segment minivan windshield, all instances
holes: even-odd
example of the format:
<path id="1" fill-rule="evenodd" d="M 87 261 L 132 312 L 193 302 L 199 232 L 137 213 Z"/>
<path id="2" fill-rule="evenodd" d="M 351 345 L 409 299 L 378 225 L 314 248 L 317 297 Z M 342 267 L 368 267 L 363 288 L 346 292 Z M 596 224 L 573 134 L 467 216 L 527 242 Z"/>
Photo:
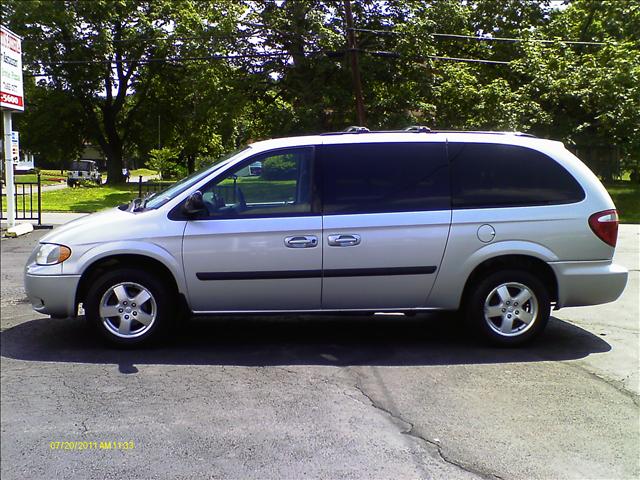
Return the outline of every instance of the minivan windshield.
<path id="1" fill-rule="evenodd" d="M 225 166 L 251 148 L 248 146 L 232 152 L 224 156 L 213 165 L 209 165 L 177 182 L 168 188 L 155 194 L 147 200 L 144 207 L 150 209 L 157 209 L 186 190 L 199 181 L 213 172 Z"/>

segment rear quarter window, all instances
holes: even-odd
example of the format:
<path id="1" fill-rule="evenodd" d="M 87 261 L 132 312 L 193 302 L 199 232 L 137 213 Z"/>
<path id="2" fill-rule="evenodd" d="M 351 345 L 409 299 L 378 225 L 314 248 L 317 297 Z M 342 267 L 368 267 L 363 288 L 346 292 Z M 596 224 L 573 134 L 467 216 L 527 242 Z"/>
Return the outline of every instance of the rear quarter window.
<path id="1" fill-rule="evenodd" d="M 449 152 L 452 180 L 452 204 L 454 208 L 481 208 L 540 205 L 565 204 L 578 202 L 585 198 L 584 190 L 569 172 L 553 159 L 542 153 L 526 147 L 510 145 L 471 143 L 449 143 Z"/>

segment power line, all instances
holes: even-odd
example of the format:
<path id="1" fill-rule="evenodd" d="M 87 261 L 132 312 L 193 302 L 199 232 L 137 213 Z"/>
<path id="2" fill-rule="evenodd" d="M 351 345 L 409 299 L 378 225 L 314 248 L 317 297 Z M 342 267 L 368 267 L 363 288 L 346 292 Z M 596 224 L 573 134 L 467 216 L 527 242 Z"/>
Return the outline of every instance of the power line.
<path id="1" fill-rule="evenodd" d="M 134 63 L 143 64 L 153 63 L 174 62 L 178 63 L 186 61 L 216 60 L 254 58 L 282 57 L 289 56 L 293 53 L 283 52 L 273 52 L 271 53 L 241 54 L 213 55 L 186 57 L 177 56 L 160 58 L 151 58 L 132 60 L 125 59 L 119 60 L 70 60 L 48 61 L 39 61 L 29 64 L 30 66 L 45 65 L 79 65 L 102 64 L 130 64 Z M 298 52 L 302 54 L 306 54 L 325 53 L 318 50 L 318 52 Z"/>
<path id="2" fill-rule="evenodd" d="M 127 64 L 136 62 L 140 64 L 166 62 L 183 63 L 181 62 L 215 60 L 253 58 L 281 58 L 290 56 L 294 53 L 282 52 L 271 52 L 273 53 L 238 55 L 213 55 L 193 57 L 174 57 L 145 59 L 136 61 L 134 60 L 81 60 L 50 62 L 40 62 L 29 64 L 30 67 L 52 65 L 77 65 L 100 64 Z M 504 61 L 458 57 L 453 57 L 434 55 L 424 55 L 419 58 L 432 60 L 495 65 L 509 65 L 510 61 Z M 392 58 L 401 58 L 400 54 L 396 52 L 382 51 L 374 51 L 363 49 L 355 49 L 359 52 L 374 56 Z M 340 51 L 328 51 L 294 52 L 310 56 L 312 55 L 335 54 L 344 55 L 348 49 Z M 46 73 L 31 73 L 25 72 L 25 76 L 34 77 L 46 77 L 51 75 Z"/>
<path id="3" fill-rule="evenodd" d="M 226 39 L 249 38 L 257 36 L 256 33 L 243 31 L 233 33 L 207 33 L 203 32 L 202 35 L 182 36 L 143 37 L 114 39 L 115 38 L 102 38 L 95 36 L 82 39 L 74 39 L 64 40 L 53 38 L 23 38 L 21 43 L 45 43 L 68 44 L 74 44 L 78 43 L 85 44 L 90 41 L 106 40 L 106 43 L 137 43 L 151 41 L 179 41 L 194 40 L 211 39 L 209 40 Z"/>
<path id="4" fill-rule="evenodd" d="M 460 39 L 471 39 L 481 41 L 492 41 L 516 43 L 523 42 L 550 44 L 560 43 L 574 45 L 584 45 L 603 46 L 615 44 L 615 42 L 608 43 L 604 42 L 574 41 L 560 39 L 556 40 L 540 39 L 533 39 L 515 38 L 499 37 L 477 36 L 451 34 L 433 33 L 433 37 Z"/>
<path id="5" fill-rule="evenodd" d="M 488 42 L 531 43 L 553 44 L 558 43 L 573 45 L 600 46 L 614 45 L 618 42 L 577 41 L 562 39 L 551 39 L 508 37 L 496 37 L 485 35 L 475 35 L 457 34 L 433 32 L 431 36 L 442 39 L 484 41 Z M 220 39 L 229 39 L 258 37 L 261 35 L 254 32 L 240 31 L 233 33 L 210 33 L 204 32 L 200 35 L 168 37 L 147 37 L 124 39 L 105 39 L 110 43 L 128 43 L 146 41 L 181 41 L 207 39 L 211 40 Z M 23 38 L 22 43 L 53 43 L 66 44 L 81 43 L 85 44 L 89 40 L 98 40 L 99 36 L 88 39 L 80 39 L 60 40 L 53 38 L 38 39 L 30 38 Z M 407 33 L 390 30 L 350 27 L 345 30 L 378 34 L 401 35 L 407 35 Z M 243 24 L 262 29 L 271 29 L 267 26 L 248 22 L 243 22 Z M 291 32 L 277 32 L 281 34 L 288 34 Z"/>
<path id="6" fill-rule="evenodd" d="M 489 36 L 469 35 L 457 34 L 439 33 L 435 32 L 430 34 L 434 37 L 439 38 L 444 38 L 465 40 L 486 41 L 509 42 L 513 43 L 520 42 L 527 42 L 549 44 L 561 43 L 575 45 L 588 45 L 599 46 L 614 45 L 616 42 L 603 42 L 581 41 L 564 40 L 564 39 L 551 40 L 547 39 L 498 37 Z M 355 28 L 352 30 L 357 31 L 379 34 L 402 35 L 406 35 L 406 33 L 389 30 L 359 28 Z"/>
<path id="7" fill-rule="evenodd" d="M 427 55 L 423 57 L 435 60 L 448 61 L 470 63 L 492 64 L 499 65 L 508 65 L 511 63 L 508 61 L 503 61 L 483 59 L 462 58 L 430 55 Z"/>

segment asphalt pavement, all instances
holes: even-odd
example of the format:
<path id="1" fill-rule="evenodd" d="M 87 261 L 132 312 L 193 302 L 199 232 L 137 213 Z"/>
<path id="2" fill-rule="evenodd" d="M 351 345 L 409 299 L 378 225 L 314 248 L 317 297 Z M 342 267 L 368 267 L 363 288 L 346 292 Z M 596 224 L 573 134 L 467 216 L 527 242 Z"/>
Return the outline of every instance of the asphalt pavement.
<path id="1" fill-rule="evenodd" d="M 22 268 L 29 252 L 44 232 L 38 231 L 16 239 L 2 239 L 0 340 L 1 404 L 0 472 L 2 479 L 217 478 L 260 479 L 339 478 L 386 479 L 419 478 L 636 479 L 640 477 L 639 337 L 639 226 L 622 226 L 615 260 L 631 270 L 628 286 L 620 300 L 603 306 L 565 309 L 555 312 L 545 333 L 536 343 L 520 349 L 493 349 L 464 335 L 456 315 L 364 316 L 219 317 L 185 322 L 170 343 L 160 347 L 125 351 L 106 348 L 90 334 L 82 319 L 54 320 L 31 311 L 22 287 Z"/>

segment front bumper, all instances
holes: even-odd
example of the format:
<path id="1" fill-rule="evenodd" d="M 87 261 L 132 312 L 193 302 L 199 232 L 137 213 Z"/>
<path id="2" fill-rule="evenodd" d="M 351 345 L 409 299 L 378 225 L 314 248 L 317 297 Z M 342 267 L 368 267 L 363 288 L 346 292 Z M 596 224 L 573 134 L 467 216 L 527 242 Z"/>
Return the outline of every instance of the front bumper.
<path id="1" fill-rule="evenodd" d="M 25 274 L 25 286 L 26 292 L 34 310 L 40 313 L 50 315 L 54 317 L 72 317 L 76 315 L 76 309 L 75 298 L 78 285 L 80 279 L 80 275 L 37 275 Z"/>
<path id="2" fill-rule="evenodd" d="M 555 308 L 578 306 L 594 305 L 611 302 L 617 299 L 623 292 L 627 282 L 628 272 L 626 268 L 614 264 L 610 261 L 586 261 L 584 262 L 553 262 L 549 264 L 555 272 L 558 285 L 558 300 Z"/>

